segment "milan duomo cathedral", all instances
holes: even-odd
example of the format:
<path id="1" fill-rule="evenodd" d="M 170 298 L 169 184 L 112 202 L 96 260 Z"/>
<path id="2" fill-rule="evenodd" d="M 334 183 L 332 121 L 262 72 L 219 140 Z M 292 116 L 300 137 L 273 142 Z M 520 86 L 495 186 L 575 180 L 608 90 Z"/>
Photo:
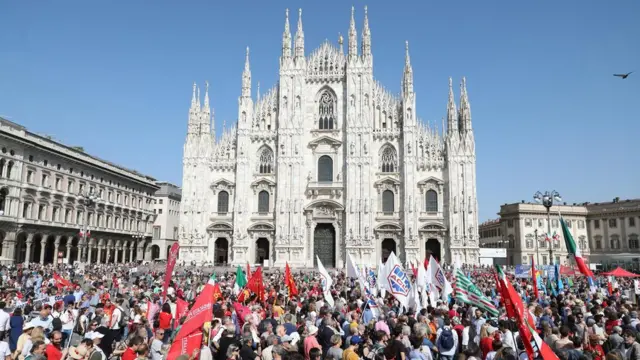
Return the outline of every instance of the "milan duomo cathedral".
<path id="1" fill-rule="evenodd" d="M 393 250 L 402 261 L 422 260 L 428 252 L 448 263 L 458 258 L 465 263 L 477 264 L 479 260 L 475 146 L 469 101 L 463 77 L 457 107 L 450 78 L 445 130 L 437 131 L 418 118 L 408 42 L 400 95 L 391 94 L 373 76 L 372 37 L 365 8 L 360 44 L 352 10 L 346 53 L 341 36 L 337 45 L 327 41 L 310 53 L 306 52 L 301 9 L 298 14 L 295 36 L 291 34 L 288 10 L 285 18 L 278 83 L 265 93 L 253 97 L 249 52 L 247 48 L 239 100 L 237 126 L 225 129 L 217 140 L 207 87 L 201 106 L 199 89 L 194 86 L 183 158 L 183 195 L 180 218 L 180 259 L 187 262 L 225 264 L 267 263 L 272 266 L 315 267 L 316 255 L 326 267 L 343 267 L 349 252 L 359 264 L 380 264 Z"/>

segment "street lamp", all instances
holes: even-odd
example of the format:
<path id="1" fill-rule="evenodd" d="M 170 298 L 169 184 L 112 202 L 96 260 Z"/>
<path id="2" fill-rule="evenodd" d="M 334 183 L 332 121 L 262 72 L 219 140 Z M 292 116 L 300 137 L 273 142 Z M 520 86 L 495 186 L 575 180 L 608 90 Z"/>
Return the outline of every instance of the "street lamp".
<path id="1" fill-rule="evenodd" d="M 91 191 L 87 194 L 83 191 L 79 193 L 79 199 L 83 201 L 85 208 L 85 216 L 83 224 L 82 233 L 83 240 L 85 245 L 88 246 L 88 240 L 89 226 L 88 221 L 89 207 L 93 207 L 99 200 L 99 196 L 95 194 L 93 190 L 89 190 Z M 89 255 L 87 250 L 86 252 L 84 261 L 88 261 Z M 82 256 L 80 256 L 81 260 L 82 262 Z"/>
<path id="2" fill-rule="evenodd" d="M 537 203 L 541 203 L 547 210 L 547 236 L 551 238 L 550 210 L 554 203 L 554 200 L 558 202 L 562 201 L 560 194 L 554 190 L 550 192 L 546 191 L 542 194 L 539 190 L 534 194 L 533 198 Z M 555 241 L 554 239 L 550 245 L 549 253 L 550 255 L 550 264 L 552 265 L 554 264 L 553 251 L 553 246 Z"/>
<path id="3" fill-rule="evenodd" d="M 146 237 L 144 233 L 138 230 L 132 235 L 132 238 L 136 240 L 134 246 L 135 247 L 137 248 L 139 246 L 137 246 L 139 242 L 144 240 Z M 131 258 L 133 256 L 132 253 L 133 250 L 130 249 L 130 254 Z M 136 253 L 136 257 L 138 257 L 137 251 Z"/>

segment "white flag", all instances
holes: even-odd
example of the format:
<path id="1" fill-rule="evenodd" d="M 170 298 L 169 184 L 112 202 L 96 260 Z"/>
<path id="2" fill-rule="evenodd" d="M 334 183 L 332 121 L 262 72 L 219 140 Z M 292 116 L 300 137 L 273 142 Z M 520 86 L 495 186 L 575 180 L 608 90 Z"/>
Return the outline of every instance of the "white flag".
<path id="1" fill-rule="evenodd" d="M 384 265 L 381 260 L 378 265 L 377 272 L 377 286 L 380 292 L 380 297 L 385 298 L 387 288 L 386 287 L 386 283 L 385 278 L 386 280 L 387 274 L 385 273 L 385 269 Z"/>
<path id="2" fill-rule="evenodd" d="M 416 282 L 416 286 L 420 288 L 421 289 L 427 289 L 427 282 L 428 284 L 427 277 L 427 271 L 424 267 L 424 263 L 418 263 L 417 277 Z"/>
<path id="3" fill-rule="evenodd" d="M 334 306 L 334 300 L 331 294 L 330 289 L 332 285 L 332 279 L 328 272 L 327 272 L 318 256 L 317 257 L 317 262 L 318 268 L 321 278 L 321 282 L 323 289 L 323 293 L 326 301 L 332 309 Z"/>
<path id="4" fill-rule="evenodd" d="M 354 278 L 358 278 L 361 272 L 360 272 L 359 268 L 350 253 L 347 254 L 346 271 L 346 276 L 349 277 Z"/>
<path id="5" fill-rule="evenodd" d="M 453 293 L 453 289 L 450 283 L 446 278 L 445 273 L 433 256 L 431 256 L 429 263 L 429 268 L 431 271 L 431 283 L 439 288 L 440 294 L 443 301 L 448 301 L 448 296 Z"/>
<path id="6" fill-rule="evenodd" d="M 411 284 L 407 275 L 401 264 L 395 254 L 392 251 L 386 263 L 384 271 L 387 276 L 382 280 L 386 283 L 385 286 L 400 303 L 402 305 L 408 308 L 408 302 L 411 289 Z"/>

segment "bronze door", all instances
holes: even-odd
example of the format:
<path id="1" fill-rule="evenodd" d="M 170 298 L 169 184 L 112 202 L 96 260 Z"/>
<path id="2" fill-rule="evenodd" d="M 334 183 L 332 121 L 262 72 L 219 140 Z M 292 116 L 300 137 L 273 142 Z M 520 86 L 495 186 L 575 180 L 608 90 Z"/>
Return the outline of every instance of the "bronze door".
<path id="1" fill-rule="evenodd" d="M 314 264 L 317 264 L 316 254 L 325 268 L 334 268 L 335 264 L 336 244 L 335 246 L 336 235 L 335 230 L 331 224 L 318 224 L 314 231 Z"/>

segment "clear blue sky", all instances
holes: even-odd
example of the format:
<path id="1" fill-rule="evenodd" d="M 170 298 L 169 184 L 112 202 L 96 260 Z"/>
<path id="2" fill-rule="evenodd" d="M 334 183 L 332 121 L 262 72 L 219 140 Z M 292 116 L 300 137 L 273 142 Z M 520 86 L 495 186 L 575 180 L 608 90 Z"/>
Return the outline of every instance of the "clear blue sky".
<path id="1" fill-rule="evenodd" d="M 445 115 L 448 77 L 467 77 L 476 137 L 480 220 L 492 219 L 502 203 L 529 200 L 536 190 L 557 189 L 568 202 L 598 201 L 639 196 L 638 138 L 640 134 L 640 2 L 636 0 L 604 1 L 565 0 L 559 1 L 357 1 L 356 5 L 357 27 L 361 31 L 364 4 L 369 6 L 375 76 L 394 93 L 399 92 L 404 59 L 404 41 L 409 40 L 418 100 L 418 116 L 436 122 Z M 337 42 L 338 33 L 347 34 L 351 3 L 342 1 L 66 1 L 3 1 L 0 12 L 0 114 L 39 133 L 50 135 L 67 144 L 84 146 L 87 152 L 167 181 L 181 183 L 181 160 L 192 82 L 209 80 L 218 133 L 223 123 L 236 121 L 245 46 L 251 46 L 253 82 L 260 81 L 263 93 L 276 82 L 285 8 L 291 8 L 294 29 L 298 8 L 302 6 L 307 54 L 326 39 Z M 624 81 L 612 76 L 613 72 L 639 71 Z"/>

